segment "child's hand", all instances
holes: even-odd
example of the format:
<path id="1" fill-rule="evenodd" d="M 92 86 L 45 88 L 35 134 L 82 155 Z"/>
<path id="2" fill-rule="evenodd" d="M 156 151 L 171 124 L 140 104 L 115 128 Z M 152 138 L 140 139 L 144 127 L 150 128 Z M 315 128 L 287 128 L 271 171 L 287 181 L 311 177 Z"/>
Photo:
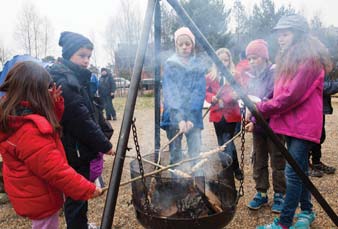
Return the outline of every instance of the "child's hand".
<path id="1" fill-rule="evenodd" d="M 185 133 L 187 130 L 186 122 L 184 121 L 180 121 L 178 127 L 179 125 L 179 131 L 183 133 Z"/>
<path id="2" fill-rule="evenodd" d="M 211 102 L 212 104 L 216 104 L 218 101 L 217 97 L 215 96 L 213 96 Z"/>
<path id="3" fill-rule="evenodd" d="M 91 198 L 95 198 L 103 194 L 103 192 L 101 188 L 97 187 L 96 188 Z"/>
<path id="4" fill-rule="evenodd" d="M 56 86 L 56 82 L 55 84 L 54 82 L 52 87 L 48 89 L 52 96 L 54 100 L 54 102 L 59 102 L 61 98 L 62 92 L 62 87 L 60 84 L 57 88 Z"/>
<path id="5" fill-rule="evenodd" d="M 112 155 L 115 156 L 116 155 L 116 151 L 112 148 L 107 152 L 104 154 L 108 155 Z"/>
<path id="6" fill-rule="evenodd" d="M 187 121 L 186 124 L 186 132 L 187 132 L 191 129 L 192 129 L 194 125 L 191 121 Z"/>
<path id="7" fill-rule="evenodd" d="M 249 132 L 253 132 L 254 126 L 253 122 L 249 122 L 246 126 L 245 124 L 245 131 Z"/>

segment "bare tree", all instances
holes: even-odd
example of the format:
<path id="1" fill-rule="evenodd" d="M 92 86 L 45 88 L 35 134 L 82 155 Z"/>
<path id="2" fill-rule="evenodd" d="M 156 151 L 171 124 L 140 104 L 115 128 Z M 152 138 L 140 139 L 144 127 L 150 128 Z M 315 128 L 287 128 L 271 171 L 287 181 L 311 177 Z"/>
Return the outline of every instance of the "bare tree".
<path id="1" fill-rule="evenodd" d="M 42 55 L 47 56 L 49 48 L 49 41 L 51 26 L 48 19 L 45 16 L 44 18 L 39 15 L 34 5 L 30 2 L 26 2 L 23 6 L 19 14 L 18 18 L 16 31 L 15 35 L 20 43 L 25 53 L 37 57 L 35 58 L 40 58 Z"/>
<path id="2" fill-rule="evenodd" d="M 2 41 L 0 39 L 0 62 L 2 67 L 9 58 L 10 60 L 11 54 L 11 53 L 6 47 Z"/>

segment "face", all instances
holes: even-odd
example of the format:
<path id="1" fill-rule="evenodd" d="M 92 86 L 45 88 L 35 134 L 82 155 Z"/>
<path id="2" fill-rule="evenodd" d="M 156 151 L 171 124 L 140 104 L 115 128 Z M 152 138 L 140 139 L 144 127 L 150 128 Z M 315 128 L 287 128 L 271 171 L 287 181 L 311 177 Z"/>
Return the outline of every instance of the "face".
<path id="1" fill-rule="evenodd" d="M 290 47 L 293 42 L 294 38 L 294 33 L 289 30 L 281 30 L 279 31 L 278 32 L 278 42 L 280 47 L 282 51 L 286 50 Z"/>
<path id="2" fill-rule="evenodd" d="M 84 68 L 88 68 L 90 60 L 92 54 L 92 50 L 85 48 L 81 48 L 78 50 L 71 56 L 70 61 L 74 63 L 75 64 L 79 65 Z"/>
<path id="3" fill-rule="evenodd" d="M 222 54 L 218 54 L 220 55 L 218 56 L 221 61 L 223 62 L 224 66 L 228 68 L 230 64 L 230 59 L 227 53 L 220 53 Z"/>
<path id="4" fill-rule="evenodd" d="M 265 65 L 266 61 L 265 58 L 260 57 L 256 55 L 249 55 L 247 58 L 249 62 L 250 68 L 254 71 L 258 71 L 262 69 L 262 68 L 266 66 Z"/>
<path id="5" fill-rule="evenodd" d="M 102 75 L 106 75 L 108 73 L 106 71 L 102 71 L 101 74 Z"/>
<path id="6" fill-rule="evenodd" d="M 186 35 L 182 35 L 178 37 L 176 41 L 176 50 L 178 55 L 184 57 L 188 57 L 192 54 L 193 48 L 193 43 L 191 39 Z"/>

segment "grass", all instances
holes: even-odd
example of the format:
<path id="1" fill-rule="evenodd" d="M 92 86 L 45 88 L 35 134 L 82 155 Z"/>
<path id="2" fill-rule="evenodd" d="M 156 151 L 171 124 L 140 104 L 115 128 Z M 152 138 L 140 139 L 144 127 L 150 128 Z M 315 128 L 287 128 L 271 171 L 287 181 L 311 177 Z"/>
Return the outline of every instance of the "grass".
<path id="1" fill-rule="evenodd" d="M 136 104 L 135 109 L 143 109 L 154 108 L 154 97 L 144 96 L 138 96 L 136 100 Z M 127 99 L 127 97 L 115 97 L 115 98 L 113 101 L 114 106 L 116 110 L 121 111 L 123 111 L 124 110 Z"/>

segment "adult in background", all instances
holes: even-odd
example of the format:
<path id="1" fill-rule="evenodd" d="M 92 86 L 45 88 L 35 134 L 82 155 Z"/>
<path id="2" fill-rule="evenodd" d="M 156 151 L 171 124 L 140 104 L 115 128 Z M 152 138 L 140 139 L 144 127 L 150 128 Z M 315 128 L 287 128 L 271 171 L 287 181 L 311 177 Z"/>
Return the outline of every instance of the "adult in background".
<path id="1" fill-rule="evenodd" d="M 99 85 L 98 89 L 99 95 L 101 98 L 103 102 L 107 120 L 112 120 L 110 119 L 116 120 L 116 112 L 113 106 L 112 99 L 114 98 L 114 94 L 116 89 L 116 84 L 111 73 L 109 69 L 105 68 L 101 68 L 101 76 L 99 80 Z"/>
<path id="2" fill-rule="evenodd" d="M 98 153 L 101 152 L 108 154 L 112 154 L 112 145 L 95 120 L 93 103 L 90 94 L 90 83 L 91 73 L 88 69 L 90 59 L 92 54 L 93 46 L 92 42 L 87 38 L 82 35 L 71 32 L 62 32 L 59 40 L 59 44 L 62 48 L 62 58 L 59 59 L 59 63 L 55 64 L 48 68 L 49 71 L 57 85 L 61 85 L 63 93 L 65 109 L 61 122 L 62 128 L 62 142 L 64 146 L 69 164 L 80 174 L 89 179 L 90 169 L 90 161 L 97 157 Z M 66 221 L 68 229 L 88 229 L 88 224 L 87 215 L 88 205 L 88 201 L 77 201 L 71 198 L 67 198 L 64 207 Z"/>

